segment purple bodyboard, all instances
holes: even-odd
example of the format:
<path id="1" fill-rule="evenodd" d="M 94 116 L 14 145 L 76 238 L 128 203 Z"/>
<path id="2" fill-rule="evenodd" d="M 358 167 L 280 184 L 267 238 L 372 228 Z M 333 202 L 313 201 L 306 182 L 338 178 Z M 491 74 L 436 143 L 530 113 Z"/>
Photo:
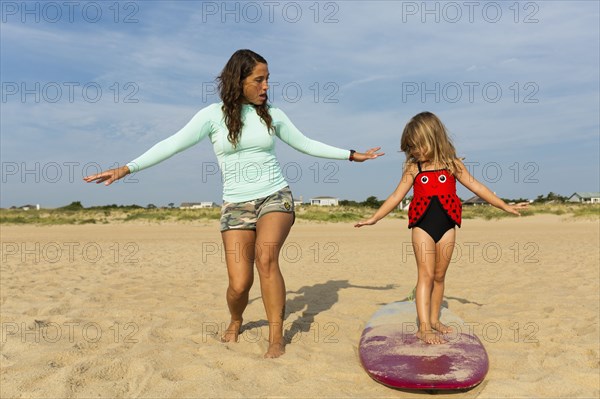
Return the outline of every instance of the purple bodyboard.
<path id="1" fill-rule="evenodd" d="M 368 322 L 361 336 L 359 347 L 359 357 L 365 371 L 376 381 L 390 387 L 411 390 L 465 390 L 480 384 L 486 376 L 489 366 L 488 356 L 479 338 L 472 334 L 462 320 L 445 308 L 441 310 L 441 322 L 454 328 L 454 332 L 443 336 L 447 343 L 436 345 L 424 343 L 415 336 L 417 316 L 414 302 L 395 302 L 381 307 Z"/>

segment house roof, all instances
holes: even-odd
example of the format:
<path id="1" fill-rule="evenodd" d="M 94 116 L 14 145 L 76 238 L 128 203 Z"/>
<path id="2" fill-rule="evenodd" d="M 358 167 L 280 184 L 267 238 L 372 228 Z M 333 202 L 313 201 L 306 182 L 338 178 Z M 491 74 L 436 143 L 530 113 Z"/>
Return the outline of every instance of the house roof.
<path id="1" fill-rule="evenodd" d="M 487 204 L 487 202 L 479 197 L 479 196 L 476 195 L 472 197 L 464 201 L 463 200 L 463 204 Z"/>
<path id="2" fill-rule="evenodd" d="M 337 197 L 325 196 L 317 196 L 319 197 L 315 197 L 311 198 L 311 200 L 316 199 L 338 199 Z"/>
<path id="3" fill-rule="evenodd" d="M 568 198 L 571 198 L 576 195 L 580 197 L 581 198 L 589 199 L 590 198 L 600 198 L 600 192 L 575 192 Z"/>

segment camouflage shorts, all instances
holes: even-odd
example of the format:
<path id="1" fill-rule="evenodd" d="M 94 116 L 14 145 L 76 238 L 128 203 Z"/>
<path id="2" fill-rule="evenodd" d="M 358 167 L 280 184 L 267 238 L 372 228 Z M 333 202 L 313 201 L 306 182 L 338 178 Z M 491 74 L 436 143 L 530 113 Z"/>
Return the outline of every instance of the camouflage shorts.
<path id="1" fill-rule="evenodd" d="M 252 230 L 256 230 L 256 224 L 259 218 L 264 215 L 271 212 L 277 212 L 294 213 L 294 204 L 292 194 L 289 187 L 286 187 L 267 197 L 240 203 L 224 202 L 221 211 L 221 232 L 233 229 Z"/>

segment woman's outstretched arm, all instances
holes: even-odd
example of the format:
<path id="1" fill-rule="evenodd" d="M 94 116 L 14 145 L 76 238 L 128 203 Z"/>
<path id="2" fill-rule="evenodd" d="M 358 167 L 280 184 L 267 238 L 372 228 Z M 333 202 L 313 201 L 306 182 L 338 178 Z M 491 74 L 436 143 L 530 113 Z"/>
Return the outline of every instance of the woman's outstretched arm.
<path id="1" fill-rule="evenodd" d="M 128 174 L 137 172 L 155 165 L 192 146 L 196 144 L 208 135 L 211 131 L 211 116 L 210 118 L 211 107 L 207 107 L 199 111 L 184 127 L 174 134 L 156 144 L 140 156 L 122 167 L 104 171 L 97 174 L 84 177 L 84 181 L 89 182 L 103 183 L 108 186 L 115 181 L 120 179 Z"/>
<path id="2" fill-rule="evenodd" d="M 329 145 L 323 143 L 306 137 L 300 130 L 296 128 L 284 112 L 277 108 L 272 108 L 271 113 L 273 117 L 276 135 L 283 141 L 295 149 L 306 154 L 318 157 L 332 159 L 349 160 L 351 154 L 350 150 L 343 149 Z M 357 152 L 352 153 L 352 161 L 361 162 L 384 155 L 384 153 L 378 152 L 381 147 L 374 147 L 363 153 Z"/>

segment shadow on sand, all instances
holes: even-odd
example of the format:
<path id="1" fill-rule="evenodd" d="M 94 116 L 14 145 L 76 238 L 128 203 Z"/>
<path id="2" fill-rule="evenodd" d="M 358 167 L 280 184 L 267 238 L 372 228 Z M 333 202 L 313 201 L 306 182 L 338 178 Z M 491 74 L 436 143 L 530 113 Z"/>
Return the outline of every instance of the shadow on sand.
<path id="1" fill-rule="evenodd" d="M 351 284 L 348 280 L 330 280 L 324 283 L 301 287 L 296 291 L 289 291 L 285 294 L 298 294 L 292 299 L 286 299 L 286 314 L 285 319 L 289 318 L 292 314 L 302 312 L 300 316 L 290 325 L 286 324 L 287 329 L 284 333 L 284 337 L 287 343 L 291 343 L 296 335 L 309 332 L 314 322 L 317 315 L 332 308 L 339 300 L 339 291 L 343 289 L 353 289 L 386 290 L 393 289 L 397 285 L 391 284 L 383 286 L 364 286 Z M 243 325 L 242 331 L 268 326 L 268 322 L 264 320 L 254 322 L 250 322 Z M 250 303 L 260 298 L 260 297 L 251 299 Z"/>

